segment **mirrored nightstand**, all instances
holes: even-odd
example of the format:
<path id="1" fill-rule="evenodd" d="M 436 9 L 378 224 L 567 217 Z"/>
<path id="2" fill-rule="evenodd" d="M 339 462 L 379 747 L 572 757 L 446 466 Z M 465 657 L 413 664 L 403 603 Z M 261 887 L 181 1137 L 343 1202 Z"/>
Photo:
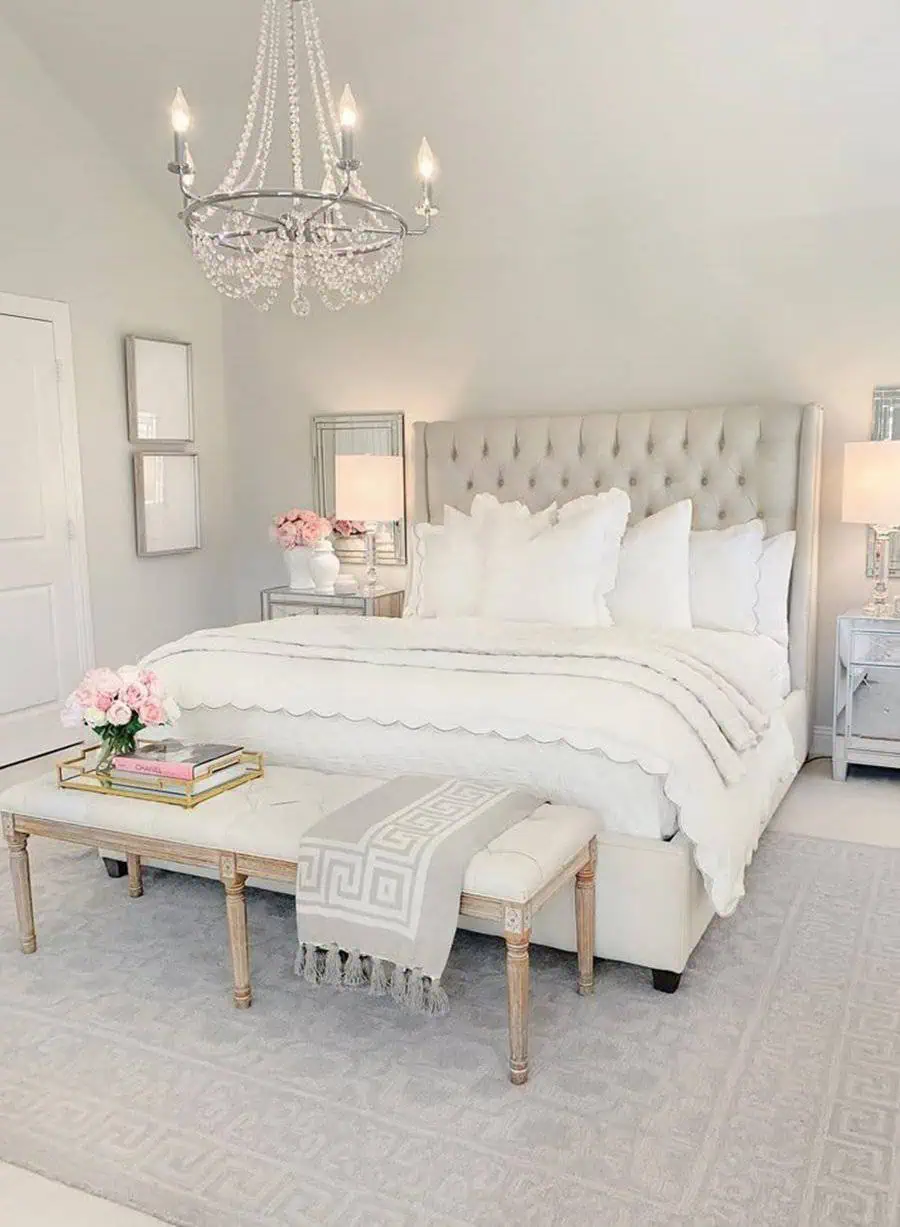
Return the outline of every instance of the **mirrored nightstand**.
<path id="1" fill-rule="evenodd" d="M 838 617 L 835 659 L 835 694 L 833 736 L 833 778 L 845 780 L 849 763 L 900 768 L 900 617 L 870 617 L 857 610 Z"/>
<path id="2" fill-rule="evenodd" d="M 330 615 L 376 617 L 400 617 L 403 611 L 404 589 L 378 586 L 371 592 L 362 589 L 356 594 L 336 594 L 319 592 L 314 590 L 305 591 L 281 587 L 268 588 L 261 591 L 261 620 L 301 615 Z"/>

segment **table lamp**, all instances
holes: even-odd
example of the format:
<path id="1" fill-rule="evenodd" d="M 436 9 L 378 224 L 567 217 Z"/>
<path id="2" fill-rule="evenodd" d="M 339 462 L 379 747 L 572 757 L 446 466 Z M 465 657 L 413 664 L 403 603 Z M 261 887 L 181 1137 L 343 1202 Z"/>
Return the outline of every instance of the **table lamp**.
<path id="1" fill-rule="evenodd" d="M 379 524 L 392 524 L 402 519 L 405 513 L 404 484 L 404 457 L 395 455 L 336 455 L 335 460 L 335 514 L 338 518 L 364 522 L 365 528 L 365 586 L 373 590 L 377 583 L 376 560 L 376 534 Z"/>
<path id="2" fill-rule="evenodd" d="M 885 616 L 892 612 L 888 603 L 888 584 L 890 545 L 891 534 L 900 527 L 900 440 L 869 441 L 845 444 L 842 518 L 844 522 L 870 525 L 875 535 L 875 586 L 864 612 L 872 616 Z"/>

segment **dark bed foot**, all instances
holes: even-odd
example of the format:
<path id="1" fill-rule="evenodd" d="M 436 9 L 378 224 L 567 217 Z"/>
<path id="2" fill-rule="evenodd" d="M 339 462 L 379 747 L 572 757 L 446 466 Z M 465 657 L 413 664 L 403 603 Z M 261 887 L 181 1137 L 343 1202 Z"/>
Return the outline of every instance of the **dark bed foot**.
<path id="1" fill-rule="evenodd" d="M 652 974 L 653 987 L 657 991 L 669 994 L 675 993 L 679 987 L 682 973 L 665 970 L 653 969 Z"/>
<path id="2" fill-rule="evenodd" d="M 110 878 L 116 879 L 124 877 L 127 873 L 127 863 L 113 858 L 103 857 L 102 859 L 107 873 Z"/>

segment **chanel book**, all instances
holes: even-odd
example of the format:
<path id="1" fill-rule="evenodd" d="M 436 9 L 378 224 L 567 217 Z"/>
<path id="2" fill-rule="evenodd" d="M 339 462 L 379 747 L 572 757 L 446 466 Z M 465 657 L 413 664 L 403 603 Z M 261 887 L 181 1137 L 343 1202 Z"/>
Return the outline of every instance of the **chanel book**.
<path id="1" fill-rule="evenodd" d="M 117 772 L 163 777 L 180 780 L 197 780 L 239 762 L 243 747 L 235 745 L 202 743 L 192 744 L 170 739 L 157 742 L 145 742 L 140 744 L 133 755 L 118 755 L 113 758 L 112 765 Z"/>

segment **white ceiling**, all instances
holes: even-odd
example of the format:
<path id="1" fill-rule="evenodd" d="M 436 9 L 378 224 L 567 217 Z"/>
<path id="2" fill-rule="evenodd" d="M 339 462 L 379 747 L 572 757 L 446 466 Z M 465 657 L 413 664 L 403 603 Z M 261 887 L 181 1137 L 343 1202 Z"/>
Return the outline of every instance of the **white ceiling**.
<path id="1" fill-rule="evenodd" d="M 537 242 L 552 242 L 555 224 L 589 228 L 611 213 L 636 215 L 662 210 L 673 219 L 749 214 L 758 217 L 893 207 L 900 201 L 900 8 L 893 0 L 420 0 L 319 0 L 320 18 L 336 87 L 349 77 L 363 113 L 362 148 L 370 185 L 400 207 L 413 199 L 412 160 L 421 132 L 427 132 L 442 166 L 441 192 L 447 219 L 498 248 L 512 216 L 535 226 Z M 148 189 L 174 207 L 174 186 L 165 171 L 170 142 L 166 110 L 175 84 L 184 86 L 197 121 L 192 143 L 201 186 L 217 181 L 239 131 L 251 71 L 259 9 L 258 0 L 0 0 L 0 11 Z"/>

